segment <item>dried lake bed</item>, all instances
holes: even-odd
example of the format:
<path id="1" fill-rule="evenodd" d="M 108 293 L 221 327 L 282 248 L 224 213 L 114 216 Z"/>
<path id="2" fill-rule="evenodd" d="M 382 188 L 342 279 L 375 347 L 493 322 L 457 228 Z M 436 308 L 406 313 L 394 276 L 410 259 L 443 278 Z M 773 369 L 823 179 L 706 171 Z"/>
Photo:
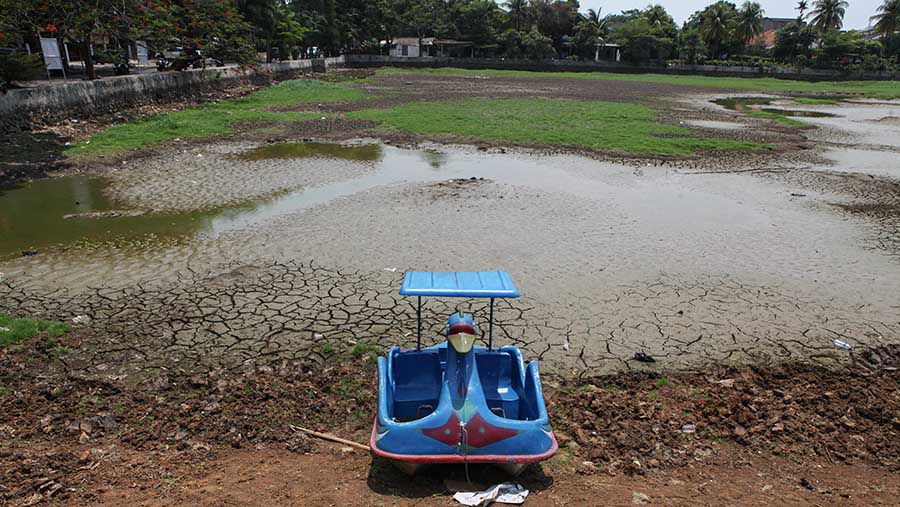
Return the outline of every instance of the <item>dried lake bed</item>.
<path id="1" fill-rule="evenodd" d="M 501 268 L 510 271 L 526 297 L 499 307 L 500 341 L 516 343 L 557 372 L 595 373 L 642 367 L 629 359 L 641 350 L 676 368 L 798 360 L 841 365 L 853 356 L 833 345 L 835 338 L 871 351 L 900 340 L 900 258 L 897 241 L 900 170 L 898 151 L 900 104 L 856 103 L 814 107 L 837 116 L 802 119 L 821 126 L 808 135 L 820 145 L 806 160 L 709 170 L 690 161 L 606 161 L 575 155 L 499 147 L 481 148 L 425 142 L 404 149 L 364 137 L 335 143 L 265 143 L 243 140 L 175 144 L 111 168 L 37 181 L 1 195 L 0 309 L 63 319 L 88 314 L 105 335 L 104 345 L 77 352 L 70 365 L 97 373 L 166 368 L 188 372 L 285 360 L 320 360 L 332 350 L 359 342 L 411 344 L 414 316 L 411 305 L 396 294 L 403 270 L 473 270 Z M 440 324 L 456 302 L 436 300 L 426 308 L 429 341 L 437 341 Z"/>

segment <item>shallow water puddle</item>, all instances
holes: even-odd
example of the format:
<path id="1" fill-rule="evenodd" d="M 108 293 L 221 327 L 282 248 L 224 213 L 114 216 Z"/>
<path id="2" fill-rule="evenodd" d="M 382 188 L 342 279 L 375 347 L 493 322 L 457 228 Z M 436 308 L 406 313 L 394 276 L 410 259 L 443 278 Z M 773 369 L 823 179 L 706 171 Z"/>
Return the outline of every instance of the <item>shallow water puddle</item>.
<path id="1" fill-rule="evenodd" d="M 203 213 L 171 214 L 147 214 L 113 202 L 104 191 L 109 182 L 103 178 L 79 175 L 37 180 L 17 189 L 0 193 L 0 257 L 35 254 L 52 245 L 69 245 L 77 243 L 98 244 L 106 243 L 115 248 L 137 245 L 142 239 L 167 237 L 187 234 L 207 228 L 211 215 Z"/>
<path id="2" fill-rule="evenodd" d="M 15 257 L 32 250 L 41 251 L 65 245 L 97 249 L 114 248 L 139 255 L 155 242 L 199 236 L 214 237 L 233 231 L 256 233 L 257 229 L 287 217 L 295 221 L 303 211 L 381 187 L 440 182 L 477 177 L 520 188 L 528 187 L 542 194 L 557 194 L 564 200 L 574 195 L 607 208 L 612 215 L 622 215 L 615 223 L 637 223 L 652 236 L 671 229 L 700 234 L 707 229 L 731 231 L 738 227 L 756 229 L 768 227 L 770 217 L 764 210 L 772 197 L 764 192 L 752 206 L 733 195 L 734 183 L 724 177 L 704 179 L 667 172 L 641 170 L 574 156 L 538 156 L 458 150 L 408 150 L 377 144 L 346 146 L 318 143 L 269 145 L 244 153 L 250 158 L 236 161 L 251 172 L 256 164 L 278 164 L 278 172 L 306 171 L 328 175 L 347 164 L 360 164 L 368 170 L 350 173 L 347 179 L 255 197 L 248 195 L 244 203 L 208 210 L 180 213 L 150 212 L 131 217 L 128 203 L 113 202 L 105 192 L 107 181 L 99 177 L 71 176 L 37 181 L 20 189 L 0 195 L 0 257 Z M 467 193 L 484 192 L 499 200 L 510 187 L 483 187 L 491 182 L 478 179 L 475 185 L 460 185 L 449 193 L 463 205 Z M 382 209 L 385 203 L 376 200 L 370 204 L 374 213 Z M 277 154 L 274 161 L 264 157 L 260 153 Z M 340 227 L 340 217 L 333 217 L 335 227 Z M 239 181 L 216 184 L 241 185 Z M 300 158 L 284 158 L 293 152 Z"/>
<path id="3" fill-rule="evenodd" d="M 821 118 L 829 118 L 836 117 L 836 115 L 820 111 L 786 109 L 780 108 L 763 107 L 771 104 L 782 99 L 762 97 L 736 97 L 732 98 L 720 99 L 712 101 L 728 109 L 736 111 L 762 111 L 790 117 Z"/>

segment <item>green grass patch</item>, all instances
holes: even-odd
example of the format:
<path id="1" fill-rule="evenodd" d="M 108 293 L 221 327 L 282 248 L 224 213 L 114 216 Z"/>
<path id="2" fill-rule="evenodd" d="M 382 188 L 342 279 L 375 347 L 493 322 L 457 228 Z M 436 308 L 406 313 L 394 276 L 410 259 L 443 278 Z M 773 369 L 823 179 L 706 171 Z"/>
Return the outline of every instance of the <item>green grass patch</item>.
<path id="1" fill-rule="evenodd" d="M 791 101 L 798 104 L 807 105 L 837 105 L 839 102 L 839 99 L 821 98 L 801 97 L 791 98 Z"/>
<path id="2" fill-rule="evenodd" d="M 46 332 L 47 336 L 51 338 L 57 338 L 69 331 L 70 326 L 64 323 L 46 320 L 38 320 L 23 318 L 15 318 L 6 314 L 0 313 L 0 346 L 4 346 L 11 345 L 30 338 L 41 332 Z"/>
<path id="3" fill-rule="evenodd" d="M 809 125 L 799 120 L 788 117 L 784 115 L 765 111 L 746 111 L 745 113 L 752 117 L 773 120 L 783 125 L 793 127 L 804 127 Z"/>
<path id="4" fill-rule="evenodd" d="M 312 80 L 291 80 L 256 92 L 243 98 L 209 103 L 196 107 L 160 115 L 111 127 L 95 134 L 90 139 L 78 143 L 66 150 L 66 155 L 77 155 L 111 153 L 137 148 L 173 139 L 211 136 L 229 134 L 233 123 L 245 121 L 293 121 L 319 117 L 319 113 L 305 112 L 289 112 L 267 111 L 268 108 L 305 103 L 321 103 L 350 101 L 362 99 L 363 95 L 360 90 L 335 84 Z"/>
<path id="5" fill-rule="evenodd" d="M 900 81 L 844 81 L 808 82 L 764 77 L 760 78 L 693 76 L 658 74 L 626 74 L 599 72 L 540 72 L 509 70 L 474 70 L 454 68 L 415 69 L 382 68 L 378 73 L 387 74 L 419 72 L 442 74 L 463 74 L 516 77 L 554 77 L 669 84 L 686 86 L 781 92 L 852 94 L 862 94 L 867 97 L 883 99 L 900 99 Z"/>
<path id="6" fill-rule="evenodd" d="M 764 147 L 750 142 L 694 137 L 688 128 L 658 123 L 655 111 L 643 105 L 561 99 L 495 99 L 473 98 L 461 100 L 411 103 L 388 109 L 371 109 L 349 113 L 351 117 L 379 121 L 389 128 L 425 135 L 450 135 L 491 140 L 558 145 L 575 145 L 623 153 L 670 155 L 686 155 L 703 150 L 744 150 Z"/>

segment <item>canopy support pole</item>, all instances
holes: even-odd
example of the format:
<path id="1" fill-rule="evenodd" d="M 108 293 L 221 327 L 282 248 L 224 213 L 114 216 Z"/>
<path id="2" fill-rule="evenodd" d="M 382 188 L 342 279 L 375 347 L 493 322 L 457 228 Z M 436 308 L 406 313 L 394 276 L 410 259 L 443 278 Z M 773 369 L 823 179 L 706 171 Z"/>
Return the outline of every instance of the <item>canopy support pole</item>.
<path id="1" fill-rule="evenodd" d="M 417 351 L 421 351 L 421 346 L 422 324 L 421 314 L 422 308 L 422 297 L 418 295 L 417 314 Z"/>
<path id="2" fill-rule="evenodd" d="M 493 350 L 492 349 L 493 325 L 493 321 L 494 305 L 495 298 L 491 298 L 490 301 L 489 324 L 489 351 Z"/>

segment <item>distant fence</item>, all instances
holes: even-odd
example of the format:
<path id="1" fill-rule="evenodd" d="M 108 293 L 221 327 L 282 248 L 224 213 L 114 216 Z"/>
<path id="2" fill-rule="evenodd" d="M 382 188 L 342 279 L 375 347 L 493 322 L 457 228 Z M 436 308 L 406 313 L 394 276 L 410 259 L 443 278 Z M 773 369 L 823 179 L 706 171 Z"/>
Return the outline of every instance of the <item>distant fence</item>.
<path id="1" fill-rule="evenodd" d="M 486 69 L 509 70 L 521 70 L 541 72 L 565 71 L 572 72 L 660 73 L 664 74 L 720 76 L 733 77 L 773 77 L 788 79 L 813 81 L 830 80 L 900 80 L 900 73 L 860 71 L 848 72 L 807 68 L 738 66 L 641 64 L 636 65 L 619 62 L 596 61 L 544 60 L 526 60 L 475 58 L 429 57 L 399 57 L 375 55 L 348 55 L 343 56 L 346 67 L 383 67 L 436 68 L 451 67 L 480 70 Z"/>
<path id="2" fill-rule="evenodd" d="M 326 66 L 338 67 L 343 66 L 343 57 L 323 59 L 291 61 L 260 65 L 254 70 L 229 67 L 167 72 L 157 72 L 135 75 L 110 77 L 91 81 L 73 81 L 12 90 L 0 97 L 0 131 L 7 132 L 26 129 L 64 119 L 83 118 L 116 112 L 126 108 L 152 103 L 162 103 L 189 98 L 220 89 L 224 89 L 242 84 L 262 84 L 277 79 L 286 79 L 302 73 L 323 70 Z"/>

